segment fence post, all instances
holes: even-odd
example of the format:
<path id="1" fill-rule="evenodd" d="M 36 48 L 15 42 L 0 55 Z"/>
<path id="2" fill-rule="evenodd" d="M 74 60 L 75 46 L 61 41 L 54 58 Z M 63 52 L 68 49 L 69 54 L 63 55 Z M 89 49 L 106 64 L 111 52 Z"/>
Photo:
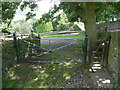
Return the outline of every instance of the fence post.
<path id="1" fill-rule="evenodd" d="M 13 41 L 16 52 L 17 59 L 17 63 L 19 63 L 20 57 L 19 59 L 19 54 L 18 43 L 15 32 L 13 35 L 13 40 L 15 41 Z"/>
<path id="2" fill-rule="evenodd" d="M 87 52 L 88 40 L 88 36 L 89 35 L 85 34 L 84 45 L 83 49 L 84 57 L 84 61 L 83 61 L 85 65 L 87 62 Z"/>

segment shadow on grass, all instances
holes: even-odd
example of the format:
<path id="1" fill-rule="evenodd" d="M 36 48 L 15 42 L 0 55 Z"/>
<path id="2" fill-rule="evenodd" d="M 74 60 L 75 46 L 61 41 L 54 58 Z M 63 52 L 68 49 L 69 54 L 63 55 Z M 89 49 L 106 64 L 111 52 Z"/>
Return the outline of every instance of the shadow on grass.
<path id="1" fill-rule="evenodd" d="M 68 80 L 70 80 L 71 77 L 73 73 L 74 72 L 80 68 L 82 64 L 81 63 L 75 64 L 67 63 L 53 64 L 55 63 L 49 64 L 33 64 L 27 63 L 23 63 L 21 64 L 17 64 L 15 65 L 6 72 L 8 73 L 4 73 L 3 76 L 3 88 L 51 88 L 64 87 L 66 84 Z M 66 61 L 67 60 L 63 57 L 59 56 L 60 55 L 55 53 L 55 58 L 57 58 L 51 61 L 55 61 L 60 60 Z M 69 60 L 70 63 L 73 60 Z M 54 54 L 53 55 L 54 57 Z"/>
<path id="2" fill-rule="evenodd" d="M 62 56 L 57 52 L 53 52 L 51 55 L 51 61 L 56 62 L 68 62 L 66 63 L 61 63 L 57 64 L 53 63 L 41 64 L 26 63 L 16 64 L 7 70 L 7 72 L 4 72 L 3 75 L 3 88 L 50 88 L 65 87 L 66 83 L 70 80 L 73 73 L 79 69 L 83 67 L 81 62 L 77 62 L 77 63 L 73 60 L 68 60 L 66 56 Z M 25 50 L 21 51 L 23 58 L 27 58 L 26 57 L 26 54 L 30 51 L 29 48 L 33 48 L 25 44 L 22 44 L 21 47 L 24 47 Z M 27 56 L 28 58 L 29 56 L 29 55 Z M 28 48 L 25 48 L 26 47 Z"/>

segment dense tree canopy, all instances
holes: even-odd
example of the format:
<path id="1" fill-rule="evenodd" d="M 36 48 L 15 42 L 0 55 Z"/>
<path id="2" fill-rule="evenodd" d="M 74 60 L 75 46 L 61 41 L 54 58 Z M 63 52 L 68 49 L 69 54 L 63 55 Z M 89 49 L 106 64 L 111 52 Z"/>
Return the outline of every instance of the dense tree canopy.
<path id="1" fill-rule="evenodd" d="M 120 19 L 120 9 L 119 5 L 120 7 L 120 2 L 105 2 L 107 3 L 103 2 L 96 2 L 95 4 L 95 8 L 96 20 L 97 22 L 102 21 L 109 21 L 114 18 L 119 19 Z M 79 2 L 81 3 L 75 2 L 70 3 L 72 2 L 65 2 L 64 4 L 64 2 L 60 4 L 61 8 L 62 9 L 63 9 L 67 15 L 70 22 L 71 21 L 77 21 L 79 17 L 83 23 L 85 18 L 84 15 L 85 17 L 85 7 L 86 3 L 84 2 Z"/>

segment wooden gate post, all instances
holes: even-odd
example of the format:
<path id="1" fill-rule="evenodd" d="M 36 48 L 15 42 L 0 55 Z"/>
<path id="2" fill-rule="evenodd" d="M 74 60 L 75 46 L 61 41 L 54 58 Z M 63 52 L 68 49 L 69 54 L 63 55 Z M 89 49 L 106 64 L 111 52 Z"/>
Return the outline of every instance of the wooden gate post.
<path id="1" fill-rule="evenodd" d="M 108 68 L 108 58 L 110 46 L 111 39 L 111 35 L 107 37 L 109 38 L 106 39 L 105 45 L 104 58 L 103 58 L 105 62 L 105 67 Z"/>

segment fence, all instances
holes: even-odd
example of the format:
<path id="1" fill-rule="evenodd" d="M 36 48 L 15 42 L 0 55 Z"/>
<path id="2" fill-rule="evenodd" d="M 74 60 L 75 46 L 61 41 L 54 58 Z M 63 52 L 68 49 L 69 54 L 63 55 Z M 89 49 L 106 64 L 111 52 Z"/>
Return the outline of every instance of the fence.
<path id="1" fill-rule="evenodd" d="M 69 52 L 73 51 L 75 49 L 71 49 L 74 47 L 78 49 L 79 48 L 81 48 L 83 52 L 82 57 L 83 55 L 83 62 L 86 63 L 87 61 L 86 57 L 87 55 L 87 46 L 88 38 L 86 34 L 85 37 L 81 37 L 80 39 L 80 37 L 66 38 L 40 38 L 39 34 L 37 37 L 25 38 L 21 39 L 15 37 L 17 36 L 14 34 L 13 35 L 14 40 L 14 44 L 16 51 L 17 60 L 18 64 L 19 62 L 23 62 L 40 63 L 65 63 L 70 60 L 63 61 L 65 60 L 62 61 L 62 59 L 56 61 L 57 58 L 55 57 L 57 53 L 55 52 L 60 52 L 63 54 L 60 56 L 64 56 L 65 53 L 66 55 L 66 51 Z M 82 42 L 81 46 L 76 45 L 77 42 L 79 41 L 83 41 L 84 39 L 84 42 Z M 70 55 L 72 55 L 71 53 Z"/>

